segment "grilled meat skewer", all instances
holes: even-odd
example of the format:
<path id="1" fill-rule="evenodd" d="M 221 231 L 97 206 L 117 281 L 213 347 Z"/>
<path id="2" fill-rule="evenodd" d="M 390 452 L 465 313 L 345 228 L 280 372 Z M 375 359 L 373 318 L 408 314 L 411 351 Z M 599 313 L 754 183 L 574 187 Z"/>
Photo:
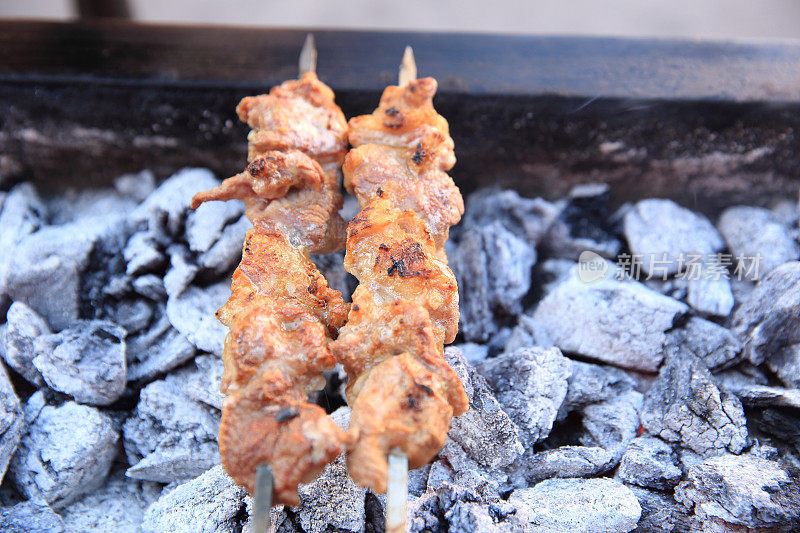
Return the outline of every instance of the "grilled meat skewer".
<path id="1" fill-rule="evenodd" d="M 310 71 L 271 90 L 269 94 L 244 98 L 236 109 L 241 119 L 250 125 L 248 165 L 243 172 L 224 181 L 221 186 L 194 196 L 193 208 L 205 201 L 239 199 L 245 202 L 247 215 L 254 225 L 245 239 L 242 261 L 233 274 L 230 298 L 216 315 L 229 329 L 222 358 L 225 368 L 221 389 L 226 395 L 219 432 L 219 444 L 223 466 L 233 479 L 253 493 L 257 468 L 267 463 L 272 471 L 275 504 L 298 505 L 297 484 L 311 482 L 328 463 L 339 455 L 348 437 L 319 406 L 307 402 L 307 394 L 324 386 L 323 371 L 333 368 L 336 362 L 327 345 L 345 322 L 349 306 L 338 291 L 332 289 L 307 255 L 339 250 L 343 246 L 345 225 L 337 213 L 342 204 L 337 172 L 345 155 L 347 124 L 331 90 Z"/>

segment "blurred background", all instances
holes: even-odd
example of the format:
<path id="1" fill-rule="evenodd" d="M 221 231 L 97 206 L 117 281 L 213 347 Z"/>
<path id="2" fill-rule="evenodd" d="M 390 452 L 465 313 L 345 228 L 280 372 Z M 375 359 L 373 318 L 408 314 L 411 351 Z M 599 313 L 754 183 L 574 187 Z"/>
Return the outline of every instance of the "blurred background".
<path id="1" fill-rule="evenodd" d="M 482 0 L 436 1 L 408 0 L 389 2 L 370 0 L 229 0 L 224 2 L 208 0 L 105 0 L 0 0 L 0 18 L 25 18 L 66 20 L 76 18 L 80 14 L 104 14 L 104 10 L 127 15 L 134 20 L 155 23 L 245 25 L 256 26 L 391 30 L 479 32 L 582 35 L 610 35 L 644 37 L 671 37 L 717 39 L 751 39 L 800 38 L 800 0 L 568 0 L 557 2 L 522 0 Z"/>

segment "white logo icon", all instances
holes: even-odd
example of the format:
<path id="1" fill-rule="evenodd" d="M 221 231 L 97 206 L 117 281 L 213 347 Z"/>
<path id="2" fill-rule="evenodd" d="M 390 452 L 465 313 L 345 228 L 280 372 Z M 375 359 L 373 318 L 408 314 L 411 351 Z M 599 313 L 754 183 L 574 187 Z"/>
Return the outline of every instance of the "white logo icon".
<path id="1" fill-rule="evenodd" d="M 591 283 L 606 278 L 609 270 L 609 264 L 601 256 L 594 252 L 586 250 L 582 252 L 579 257 L 579 262 L 577 268 L 577 273 L 579 280 L 585 283 Z"/>

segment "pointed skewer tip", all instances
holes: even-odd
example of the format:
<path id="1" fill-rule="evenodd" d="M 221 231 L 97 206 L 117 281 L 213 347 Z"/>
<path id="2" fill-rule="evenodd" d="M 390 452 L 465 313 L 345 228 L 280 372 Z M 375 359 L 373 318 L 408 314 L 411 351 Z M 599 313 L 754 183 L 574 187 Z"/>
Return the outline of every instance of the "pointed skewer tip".
<path id="1" fill-rule="evenodd" d="M 404 52 L 399 71 L 399 85 L 402 86 L 417 78 L 417 68 L 412 47 L 407 45 Z"/>
<path id="2" fill-rule="evenodd" d="M 299 57 L 299 75 L 301 76 L 307 72 L 316 72 L 317 56 L 317 51 L 314 39 L 313 34 L 309 33 L 306 38 Z"/>

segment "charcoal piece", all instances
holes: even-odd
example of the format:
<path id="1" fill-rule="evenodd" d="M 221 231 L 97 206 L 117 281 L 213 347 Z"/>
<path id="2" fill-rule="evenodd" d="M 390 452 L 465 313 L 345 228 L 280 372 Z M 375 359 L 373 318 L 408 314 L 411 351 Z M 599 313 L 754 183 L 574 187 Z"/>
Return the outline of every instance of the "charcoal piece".
<path id="1" fill-rule="evenodd" d="M 680 317 L 687 313 L 688 307 L 684 304 L 655 292 L 636 282 L 620 281 L 608 278 L 584 284 L 578 277 L 571 277 L 555 288 L 541 301 L 532 316 L 543 335 L 564 352 L 574 353 L 626 368 L 652 372 L 658 369 L 664 357 L 665 332 L 673 328 Z"/>
<path id="2" fill-rule="evenodd" d="M 201 204 L 198 208 L 188 213 L 185 232 L 186 240 L 191 251 L 199 254 L 209 251 L 222 237 L 227 227 L 241 218 L 244 213 L 244 204 L 235 200 L 226 202 L 214 201 Z M 240 247 L 243 237 L 240 241 Z"/>
<path id="3" fill-rule="evenodd" d="M 242 247 L 248 230 L 253 227 L 251 222 L 244 215 L 236 221 L 226 226 L 222 232 L 219 238 L 210 249 L 200 254 L 198 258 L 198 264 L 204 269 L 210 271 L 216 275 L 221 275 L 231 270 L 241 260 L 242 252 Z"/>
<path id="4" fill-rule="evenodd" d="M 743 363 L 734 368 L 728 369 L 713 374 L 722 388 L 734 393 L 741 389 L 748 388 L 755 385 L 768 385 L 770 381 L 765 372 L 758 367 L 753 366 L 747 363 Z"/>
<path id="5" fill-rule="evenodd" d="M 733 330 L 740 338 L 744 345 L 744 353 L 753 364 L 760 365 L 768 357 L 786 347 L 800 343 L 800 262 L 793 260 L 776 268 L 760 280 L 750 297 L 735 311 L 733 319 Z"/>
<path id="6" fill-rule="evenodd" d="M 221 410 L 224 397 L 220 391 L 221 381 L 224 368 L 221 358 L 212 355 L 204 354 L 196 356 L 188 367 L 168 374 L 165 379 L 168 383 L 172 384 L 187 397 L 194 400 Z"/>
<path id="7" fill-rule="evenodd" d="M 670 443 L 677 443 L 701 455 L 706 456 L 725 452 L 740 453 L 746 444 L 747 434 L 744 415 L 740 401 L 732 393 L 719 388 L 703 363 L 694 357 L 668 357 L 652 387 L 647 393 L 641 418 L 644 429 Z"/>
<path id="8" fill-rule="evenodd" d="M 131 198 L 139 202 L 143 201 L 148 195 L 154 191 L 156 186 L 154 174 L 149 170 L 143 170 L 137 173 L 125 174 L 115 179 L 113 185 L 115 190 L 120 194 L 126 197 Z"/>
<path id="9" fill-rule="evenodd" d="M 769 356 L 766 361 L 766 365 L 787 387 L 796 388 L 800 388 L 800 344 L 795 344 L 781 349 Z"/>
<path id="10" fill-rule="evenodd" d="M 438 454 L 443 460 L 436 461 L 431 466 L 427 482 L 427 490 L 437 490 L 445 484 L 450 483 L 460 486 L 470 487 L 482 502 L 499 498 L 500 486 L 507 483 L 509 476 L 505 473 L 479 463 L 459 444 L 452 439 L 448 439 Z"/>
<path id="11" fill-rule="evenodd" d="M 742 346 L 737 337 L 729 330 L 713 322 L 697 317 L 692 317 L 686 323 L 667 334 L 668 339 L 666 350 L 671 353 L 680 353 L 684 355 L 692 355 L 698 358 L 711 370 L 715 370 L 729 367 L 739 362 L 741 358 Z"/>
<path id="12" fill-rule="evenodd" d="M 126 212 L 120 212 L 93 220 L 83 219 L 86 224 L 95 224 L 104 229 L 92 248 L 86 269 L 81 273 L 80 288 L 80 317 L 86 319 L 109 319 L 108 311 L 109 305 L 113 305 L 113 301 L 130 292 L 130 279 L 125 273 L 126 264 L 123 252 L 133 228 L 126 217 Z M 117 287 L 111 285 L 115 283 Z"/>
<path id="13" fill-rule="evenodd" d="M 132 281 L 131 277 L 123 273 L 114 273 L 108 275 L 104 285 L 101 289 L 101 298 L 106 297 L 110 297 L 118 300 L 129 296 L 132 291 Z"/>
<path id="14" fill-rule="evenodd" d="M 67 531 L 76 532 L 135 532 L 139 530 L 145 511 L 149 505 L 158 498 L 162 488 L 154 483 L 142 482 L 124 477 L 124 471 L 118 470 L 110 474 L 104 486 L 76 501 L 61 511 Z"/>
<path id="15" fill-rule="evenodd" d="M 513 533 L 525 531 L 525 525 L 516 517 L 516 508 L 504 502 L 494 502 L 487 504 L 472 502 L 456 502 L 443 514 L 447 524 L 447 531 L 466 533 L 488 533 L 492 532 Z"/>
<path id="16" fill-rule="evenodd" d="M 687 271 L 683 276 L 686 283 L 686 302 L 698 312 L 721 317 L 726 317 L 730 315 L 735 303 L 728 270 L 717 260 L 703 264 L 699 273 L 691 273 Z"/>
<path id="17" fill-rule="evenodd" d="M 436 493 L 424 493 L 418 497 L 409 499 L 407 510 L 408 522 L 407 526 L 410 533 L 436 532 L 445 530 L 446 524 L 439 505 L 439 500 Z"/>
<path id="18" fill-rule="evenodd" d="M 614 398 L 623 393 L 633 390 L 636 386 L 635 380 L 624 371 L 615 367 L 599 365 L 577 361 L 572 361 L 572 372 L 568 379 L 568 387 L 566 395 L 558 414 L 558 419 L 562 420 L 571 412 L 590 404 L 600 402 Z"/>
<path id="19" fill-rule="evenodd" d="M 567 380 L 571 374 L 571 362 L 556 348 L 526 348 L 484 361 L 477 369 L 487 380 L 501 406 L 520 430 L 520 438 L 524 447 L 528 448 L 548 435 L 567 391 Z"/>
<path id="20" fill-rule="evenodd" d="M 16 450 L 25 428 L 25 419 L 20 401 L 15 392 L 4 366 L 0 363 L 0 482 L 3 479 L 12 456 Z"/>
<path id="21" fill-rule="evenodd" d="M 408 485 L 409 495 L 413 497 L 418 497 L 427 490 L 428 479 L 429 479 L 431 468 L 431 464 L 427 464 L 419 468 L 409 470 L 408 475 Z"/>
<path id="22" fill-rule="evenodd" d="M 219 356 L 222 355 L 227 328 L 218 321 L 215 315 L 216 311 L 225 304 L 231 293 L 230 280 L 225 280 L 206 287 L 190 286 L 180 294 L 169 298 L 166 308 L 166 314 L 174 328 L 179 332 L 190 342 L 200 350 L 213 353 Z"/>
<path id="23" fill-rule="evenodd" d="M 518 436 L 519 430 L 499 404 L 485 380 L 464 358 L 458 349 L 448 346 L 445 350 L 445 359 L 461 379 L 470 400 L 469 411 L 452 420 L 448 437 L 460 445 L 471 459 L 486 468 L 499 468 L 509 465 L 524 451 Z"/>
<path id="24" fill-rule="evenodd" d="M 486 345 L 468 342 L 467 343 L 463 343 L 453 346 L 459 349 L 466 360 L 472 365 L 476 365 L 485 360 L 489 354 L 489 347 Z"/>
<path id="25" fill-rule="evenodd" d="M 57 407 L 49 405 L 40 406 L 42 397 L 34 395 L 31 400 L 25 410 L 28 421 L 28 430 L 21 440 L 17 451 L 10 463 L 9 472 L 17 488 L 27 498 L 42 498 L 55 510 L 61 509 L 83 495 L 92 492 L 102 485 L 116 453 L 119 436 L 110 417 L 94 408 L 69 402 Z"/>
<path id="26" fill-rule="evenodd" d="M 610 187 L 606 184 L 597 183 L 577 185 L 571 190 L 567 199 L 562 202 L 560 213 L 551 226 L 546 237 L 543 241 L 547 254 L 553 257 L 569 259 L 576 261 L 583 252 L 590 251 L 607 258 L 615 258 L 621 249 L 621 243 L 612 233 L 612 229 L 608 222 L 608 203 Z"/>
<path id="27" fill-rule="evenodd" d="M 634 485 L 627 485 L 638 500 L 642 509 L 642 514 L 634 533 L 683 533 L 690 530 L 691 519 L 685 507 L 681 504 L 676 502 L 670 493 L 651 490 Z"/>
<path id="28" fill-rule="evenodd" d="M 152 321 L 155 313 L 153 304 L 141 299 L 126 299 L 117 302 L 109 306 L 108 314 L 111 319 L 125 329 L 129 335 L 143 331 Z"/>
<path id="29" fill-rule="evenodd" d="M 688 290 L 688 282 L 684 275 L 672 278 L 664 279 L 653 278 L 648 280 L 644 279 L 643 283 L 649 288 L 664 295 L 677 300 L 684 300 L 687 298 Z"/>
<path id="30" fill-rule="evenodd" d="M 8 278 L 11 273 L 10 268 L 14 259 L 16 246 L 30 234 L 38 230 L 41 226 L 46 213 L 46 208 L 39 198 L 33 186 L 29 183 L 23 183 L 14 187 L 10 192 L 6 194 L 0 207 L 0 250 L 4 250 L 0 257 L 0 298 L 8 292 Z"/>
<path id="31" fill-rule="evenodd" d="M 671 490 L 681 479 L 682 473 L 673 456 L 673 451 L 670 445 L 655 437 L 642 436 L 634 439 L 630 442 L 622 457 L 618 472 L 620 478 L 625 482 L 649 488 L 664 490 Z"/>
<path id="32" fill-rule="evenodd" d="M 153 272 L 161 268 L 165 261 L 161 239 L 158 234 L 152 231 L 141 231 L 133 234 L 129 239 L 123 251 L 123 256 L 126 262 L 126 274 L 134 276 L 149 272 Z"/>
<path id="33" fill-rule="evenodd" d="M 227 533 L 241 530 L 246 517 L 245 490 L 235 485 L 233 481 L 224 471 L 221 466 L 215 466 L 199 476 L 168 491 L 164 492 L 158 500 L 149 506 L 145 512 L 141 527 L 142 533 L 195 533 L 199 531 L 206 533 Z"/>
<path id="34" fill-rule="evenodd" d="M 789 475 L 778 462 L 764 459 L 750 455 L 737 456 L 726 454 L 703 461 L 689 468 L 687 479 L 675 488 L 675 498 L 689 510 L 693 510 L 696 518 L 706 524 L 717 526 L 718 530 L 727 531 L 749 528 L 773 531 L 796 531 L 800 524 L 800 483 L 796 475 Z"/>
<path id="35" fill-rule="evenodd" d="M 96 217 L 117 217 L 130 212 L 135 208 L 138 202 L 134 199 L 121 194 L 112 188 L 74 189 L 70 188 L 47 200 L 47 208 L 49 216 L 49 223 L 53 225 L 59 225 L 77 221 L 82 219 Z"/>
<path id="36" fill-rule="evenodd" d="M 119 398 L 125 389 L 126 381 L 126 355 L 125 330 L 111 321 L 78 321 L 68 328 L 56 334 L 40 336 L 33 342 L 36 353 L 33 363 L 50 388 L 73 397 L 77 402 L 94 405 L 109 405 Z"/>
<path id="37" fill-rule="evenodd" d="M 366 489 L 358 486 L 348 475 L 343 454 L 326 466 L 317 478 L 309 484 L 297 487 L 301 503 L 296 507 L 297 519 L 305 533 L 320 533 L 333 530 L 339 532 L 357 532 L 365 530 L 365 505 Z"/>
<path id="38" fill-rule="evenodd" d="M 352 293 L 357 285 L 357 280 L 344 269 L 344 252 L 338 252 L 322 255 L 316 255 L 312 254 L 310 258 L 324 276 L 330 288 L 340 291 L 345 301 L 350 301 Z"/>
<path id="39" fill-rule="evenodd" d="M 528 522 L 533 529 L 539 531 L 580 531 L 584 533 L 593 533 L 628 532 L 634 530 L 641 515 L 641 506 L 632 492 L 620 482 L 605 478 L 593 479 L 567 478 L 542 481 L 533 487 L 514 490 L 509 499 L 509 503 L 518 507 L 517 516 Z"/>
<path id="40" fill-rule="evenodd" d="M 752 385 L 730 390 L 737 395 L 744 405 L 759 407 L 785 407 L 797 409 L 800 414 L 800 390 L 792 389 L 787 389 L 762 385 Z"/>
<path id="41" fill-rule="evenodd" d="M 495 222 L 501 222 L 506 229 L 535 247 L 544 238 L 548 230 L 559 214 L 559 208 L 553 204 L 540 198 L 523 198 L 514 190 L 489 188 L 476 191 L 469 195 L 466 203 L 467 207 L 463 221 L 463 233 L 468 233 L 473 229 L 488 226 Z"/>
<path id="42" fill-rule="evenodd" d="M 127 338 L 127 381 L 137 381 L 148 380 L 152 378 L 179 366 L 193 357 L 196 352 L 194 345 L 190 342 L 172 326 L 164 311 L 163 304 L 153 324 L 146 330 L 136 335 Z"/>
<path id="43" fill-rule="evenodd" d="M 51 331 L 46 322 L 38 313 L 22 302 L 13 302 L 7 313 L 7 328 L 5 334 L 4 348 L 2 352 L 4 361 L 14 370 L 22 376 L 29 382 L 40 387 L 44 383 L 42 376 L 33 364 L 33 360 L 36 355 L 33 344 L 36 338 L 43 335 L 49 335 Z"/>
<path id="44" fill-rule="evenodd" d="M 599 446 L 607 450 L 611 455 L 615 465 L 619 462 L 625 450 L 629 444 L 637 435 L 640 425 L 640 415 L 643 399 L 642 394 L 636 391 L 627 391 L 619 395 L 605 401 L 589 405 L 584 408 L 582 420 L 583 428 L 583 434 L 580 438 L 581 444 L 585 446 Z"/>
<path id="45" fill-rule="evenodd" d="M 9 507 L 0 508 L 0 530 L 6 533 L 64 533 L 68 532 L 61 517 L 43 500 L 39 498 L 34 498 Z"/>
<path id="46" fill-rule="evenodd" d="M 611 452 L 599 446 L 561 446 L 556 448 L 537 452 L 527 453 L 517 460 L 512 467 L 512 485 L 516 487 L 525 487 L 550 478 L 572 478 L 597 476 L 613 468 L 615 462 Z"/>
<path id="47" fill-rule="evenodd" d="M 638 202 L 623 216 L 623 231 L 632 255 L 639 257 L 643 272 L 659 277 L 675 274 L 684 266 L 691 256 L 698 255 L 705 258 L 722 250 L 725 244 L 718 232 L 707 218 L 682 207 L 670 200 L 662 199 L 646 199 Z"/>
<path id="48" fill-rule="evenodd" d="M 462 308 L 461 313 L 462 332 L 467 341 L 487 342 L 495 329 L 493 320 L 506 318 L 520 313 L 522 299 L 529 291 L 531 284 L 531 270 L 536 261 L 536 251 L 532 245 L 516 236 L 497 221 L 483 226 L 473 228 L 466 232 L 450 261 L 451 266 L 459 282 Z"/>
<path id="49" fill-rule="evenodd" d="M 194 279 L 199 271 L 199 266 L 196 265 L 189 252 L 184 246 L 175 244 L 167 247 L 167 253 L 170 258 L 170 267 L 163 279 L 165 289 L 169 297 L 175 297 L 182 293 L 191 283 Z"/>
<path id="50" fill-rule="evenodd" d="M 547 346 L 552 345 L 544 330 L 544 326 L 540 324 L 531 315 L 520 315 L 516 326 L 512 329 L 503 349 L 503 353 L 512 353 L 524 348 Z"/>
<path id="51" fill-rule="evenodd" d="M 145 199 L 130 216 L 138 224 L 146 226 L 151 231 L 162 232 L 172 237 L 181 237 L 183 233 L 186 219 L 190 209 L 191 200 L 195 193 L 214 188 L 221 183 L 206 169 L 188 168 L 180 171 L 166 180 Z"/>
<path id="52" fill-rule="evenodd" d="M 142 389 L 137 407 L 123 425 L 124 448 L 131 466 L 127 471 L 128 477 L 161 483 L 182 482 L 191 479 L 219 463 L 219 453 L 216 439 L 220 416 L 216 409 L 191 400 L 169 382 L 163 380 L 152 383 Z"/>
<path id="53" fill-rule="evenodd" d="M 53 329 L 58 330 L 68 327 L 71 322 L 79 317 L 80 305 L 81 274 L 89 263 L 90 255 L 103 230 L 90 223 L 77 222 L 60 226 L 47 226 L 28 236 L 19 242 L 13 254 L 8 275 L 8 294 L 15 301 L 23 301 L 44 317 Z"/>
<path id="54" fill-rule="evenodd" d="M 133 290 L 138 294 L 153 301 L 161 301 L 165 300 L 167 295 L 162 278 L 153 274 L 148 274 L 135 278 L 132 283 Z"/>
<path id="55" fill-rule="evenodd" d="M 800 258 L 800 246 L 791 233 L 790 228 L 783 224 L 774 213 L 764 208 L 745 206 L 734 206 L 725 210 L 719 218 L 718 226 L 727 243 L 734 260 L 742 272 L 747 272 L 751 258 L 758 258 L 758 272 L 750 271 L 748 279 L 757 279 L 764 276 L 780 265 Z"/>

